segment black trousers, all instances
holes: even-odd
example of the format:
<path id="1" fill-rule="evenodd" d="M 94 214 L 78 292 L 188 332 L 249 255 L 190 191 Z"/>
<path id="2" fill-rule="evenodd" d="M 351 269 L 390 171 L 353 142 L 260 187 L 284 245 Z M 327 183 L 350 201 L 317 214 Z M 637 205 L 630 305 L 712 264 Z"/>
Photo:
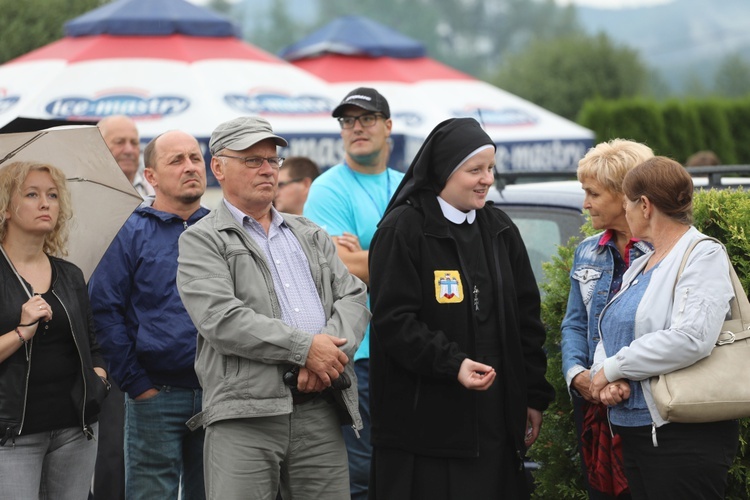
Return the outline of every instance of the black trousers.
<path id="1" fill-rule="evenodd" d="M 633 500 L 651 499 L 656 500 L 697 500 L 724 499 L 728 472 L 736 454 L 739 441 L 739 426 L 737 420 L 696 424 L 670 423 L 656 429 L 655 435 L 658 446 L 654 446 L 651 426 L 633 427 L 612 426 L 622 437 L 624 465 Z"/>

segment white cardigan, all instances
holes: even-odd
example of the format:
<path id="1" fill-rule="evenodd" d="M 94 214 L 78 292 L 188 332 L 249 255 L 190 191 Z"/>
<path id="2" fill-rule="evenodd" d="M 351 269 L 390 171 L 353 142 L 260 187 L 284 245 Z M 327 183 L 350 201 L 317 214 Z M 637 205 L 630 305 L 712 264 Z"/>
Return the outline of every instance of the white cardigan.
<path id="1" fill-rule="evenodd" d="M 657 412 L 651 393 L 649 378 L 691 365 L 711 353 L 730 308 L 730 302 L 734 295 L 726 254 L 720 245 L 712 241 L 701 242 L 693 250 L 675 288 L 675 280 L 685 252 L 692 242 L 705 236 L 692 226 L 653 271 L 653 275 L 636 312 L 634 339 L 631 344 L 615 353 L 605 353 L 604 342 L 599 342 L 595 354 L 591 377 L 603 367 L 607 380 L 613 381 L 623 378 L 641 382 L 647 404 L 656 428 L 666 423 Z M 636 283 L 653 252 L 649 252 L 636 260 L 624 274 L 622 287 L 618 295 Z M 609 303 L 602 311 L 599 325 L 601 330 L 601 318 L 606 312 Z M 605 338 L 607 332 L 599 332 Z"/>

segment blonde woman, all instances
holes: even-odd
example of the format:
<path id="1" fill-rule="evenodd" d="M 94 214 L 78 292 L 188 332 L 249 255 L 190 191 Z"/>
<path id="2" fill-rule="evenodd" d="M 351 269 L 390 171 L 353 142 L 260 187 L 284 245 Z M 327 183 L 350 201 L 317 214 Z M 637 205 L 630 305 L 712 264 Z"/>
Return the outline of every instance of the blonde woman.
<path id="1" fill-rule="evenodd" d="M 94 335 L 86 287 L 82 273 L 76 266 L 57 257 L 64 254 L 71 209 L 70 196 L 63 173 L 52 165 L 19 162 L 0 167 L 0 275 L 3 285 L 0 289 L 0 465 L 0 486 L 3 498 L 26 499 L 83 499 L 88 496 L 96 455 L 96 418 L 108 388 L 104 366 Z"/>
<path id="2" fill-rule="evenodd" d="M 652 149 L 642 143 L 621 139 L 596 144 L 579 162 L 577 176 L 585 193 L 583 208 L 587 211 L 593 228 L 602 231 L 582 241 L 576 249 L 570 276 L 571 284 L 565 317 L 562 324 L 562 368 L 573 403 L 576 428 L 579 436 L 584 476 L 590 499 L 628 498 L 627 482 L 622 471 L 621 447 L 617 438 L 607 443 L 606 433 L 601 432 L 607 425 L 605 408 L 596 401 L 589 392 L 590 380 L 590 369 L 599 340 L 598 319 L 606 303 L 619 291 L 623 275 L 630 263 L 652 249 L 648 243 L 633 238 L 626 220 L 623 202 L 622 182 L 628 172 L 642 162 L 654 156 Z"/>

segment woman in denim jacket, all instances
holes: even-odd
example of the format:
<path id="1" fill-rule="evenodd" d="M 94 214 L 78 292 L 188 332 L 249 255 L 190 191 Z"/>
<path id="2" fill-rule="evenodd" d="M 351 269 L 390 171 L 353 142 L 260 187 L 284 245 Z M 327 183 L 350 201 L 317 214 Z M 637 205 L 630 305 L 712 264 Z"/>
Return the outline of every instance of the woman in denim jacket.
<path id="1" fill-rule="evenodd" d="M 623 274 L 631 262 L 651 249 L 647 243 L 632 239 L 623 208 L 622 182 L 627 172 L 640 163 L 652 157 L 653 153 L 649 147 L 633 141 L 614 139 L 591 149 L 579 163 L 577 175 L 585 192 L 583 208 L 588 211 L 592 226 L 603 232 L 585 239 L 576 249 L 570 275 L 571 285 L 565 317 L 562 324 L 562 354 L 563 372 L 572 398 L 577 431 L 580 440 L 585 433 L 587 442 L 579 441 L 585 480 L 590 499 L 622 498 L 627 486 L 621 473 L 619 487 L 612 487 L 612 482 L 589 472 L 596 464 L 602 468 L 607 479 L 611 477 L 602 461 L 584 458 L 583 448 L 601 449 L 601 444 L 596 440 L 595 426 L 607 423 L 604 408 L 593 399 L 589 390 L 590 381 L 589 372 L 599 338 L 597 323 L 602 309 L 612 296 L 619 290 Z"/>

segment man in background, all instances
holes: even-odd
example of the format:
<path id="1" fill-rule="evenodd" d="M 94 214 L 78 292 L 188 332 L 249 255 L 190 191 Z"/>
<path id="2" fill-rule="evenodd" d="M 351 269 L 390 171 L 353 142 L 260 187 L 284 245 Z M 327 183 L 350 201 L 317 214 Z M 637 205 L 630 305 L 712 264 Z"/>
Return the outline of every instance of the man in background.
<path id="1" fill-rule="evenodd" d="M 315 162 L 306 157 L 296 156 L 298 157 L 289 157 L 285 159 L 279 171 L 278 177 L 277 192 L 274 202 L 274 206 L 278 211 L 298 215 L 302 215 L 305 202 L 306 202 L 311 184 L 320 173 L 319 168 Z"/>
<path id="2" fill-rule="evenodd" d="M 689 156 L 685 163 L 685 167 L 702 166 L 717 166 L 722 164 L 717 154 L 710 150 L 701 150 Z"/>
<path id="3" fill-rule="evenodd" d="M 125 495 L 128 500 L 177 500 L 180 488 L 185 499 L 203 499 L 205 494 L 202 455 L 204 434 L 202 429 L 191 432 L 185 423 L 200 411 L 202 394 L 194 368 L 197 332 L 181 301 L 176 286 L 178 239 L 186 229 L 209 213 L 199 204 L 206 188 L 205 164 L 198 142 L 191 136 L 181 131 L 169 131 L 152 140 L 144 150 L 145 177 L 155 190 L 155 196 L 138 207 L 119 231 L 90 280 L 89 287 L 97 337 L 113 378 L 125 393 Z"/>
<path id="4" fill-rule="evenodd" d="M 351 273 L 369 285 L 368 254 L 369 244 L 391 198 L 405 174 L 387 167 L 392 124 L 388 102 L 376 89 L 362 87 L 352 90 L 333 111 L 332 116 L 339 121 L 345 152 L 345 162 L 329 169 L 312 184 L 304 210 L 304 215 L 325 229 L 333 237 L 339 256 Z M 358 380 L 359 409 L 364 425 L 359 437 L 349 427 L 343 429 L 349 460 L 351 499 L 356 500 L 367 498 L 372 449 L 370 441 L 369 380 L 369 328 L 355 357 L 355 370 Z"/>
<path id="5" fill-rule="evenodd" d="M 125 115 L 111 115 L 100 120 L 97 125 L 109 149 L 123 172 L 134 187 L 144 198 L 154 195 L 154 190 L 146 181 L 139 171 L 140 149 L 139 135 L 135 122 L 129 117 Z"/>
<path id="6" fill-rule="evenodd" d="M 109 396 L 104 400 L 99 418 L 99 433 L 93 490 L 94 498 L 105 500 L 124 500 L 125 488 L 124 455 L 124 395 L 113 379 Z M 140 150 L 139 135 L 134 121 L 125 115 L 114 115 L 101 119 L 97 125 L 110 151 L 125 175 L 143 197 L 148 195 L 143 186 L 146 182 L 138 173 Z"/>

